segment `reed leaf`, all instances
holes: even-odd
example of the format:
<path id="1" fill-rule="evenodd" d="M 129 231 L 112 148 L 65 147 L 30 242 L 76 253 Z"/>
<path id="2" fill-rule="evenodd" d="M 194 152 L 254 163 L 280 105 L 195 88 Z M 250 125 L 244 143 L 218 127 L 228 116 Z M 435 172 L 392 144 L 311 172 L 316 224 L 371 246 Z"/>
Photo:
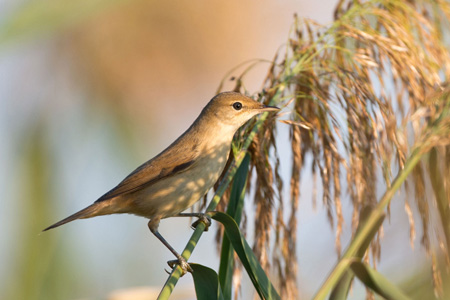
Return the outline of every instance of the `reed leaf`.
<path id="1" fill-rule="evenodd" d="M 224 299 L 218 277 L 217 273 L 212 269 L 199 264 L 190 263 L 190 265 L 194 272 L 192 274 L 194 281 L 195 288 L 196 292 L 197 300 L 222 300 Z"/>
<path id="2" fill-rule="evenodd" d="M 382 275 L 368 265 L 359 261 L 351 261 L 350 264 L 350 268 L 357 277 L 363 282 L 365 286 L 369 288 L 387 300 L 409 300 L 410 298 L 404 294 L 404 292 L 394 285 Z"/>
<path id="3" fill-rule="evenodd" d="M 227 210 L 227 214 L 233 218 L 238 226 L 239 226 L 241 219 L 244 205 L 245 189 L 247 182 L 248 171 L 250 159 L 249 155 L 247 154 L 237 171 L 234 179 Z M 224 296 L 224 299 L 232 299 L 232 293 L 233 283 L 232 279 L 234 271 L 234 250 L 227 235 L 223 234 L 222 246 L 220 256 L 219 277 L 219 281 L 221 285 Z"/>
<path id="4" fill-rule="evenodd" d="M 262 267 L 259 263 L 251 248 L 241 233 L 237 224 L 232 217 L 224 213 L 218 212 L 209 213 L 213 219 L 220 222 L 224 225 L 226 234 L 244 267 L 261 299 L 281 299 L 274 287 L 268 278 Z"/>

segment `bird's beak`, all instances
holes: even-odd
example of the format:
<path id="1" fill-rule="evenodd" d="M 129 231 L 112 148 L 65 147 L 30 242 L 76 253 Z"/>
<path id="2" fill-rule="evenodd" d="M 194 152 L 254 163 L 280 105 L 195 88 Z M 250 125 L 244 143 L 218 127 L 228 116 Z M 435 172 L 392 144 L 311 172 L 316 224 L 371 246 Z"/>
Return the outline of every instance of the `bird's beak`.
<path id="1" fill-rule="evenodd" d="M 260 110 L 264 112 L 278 111 L 281 109 L 279 108 L 274 106 L 270 106 L 262 105 L 261 109 Z"/>

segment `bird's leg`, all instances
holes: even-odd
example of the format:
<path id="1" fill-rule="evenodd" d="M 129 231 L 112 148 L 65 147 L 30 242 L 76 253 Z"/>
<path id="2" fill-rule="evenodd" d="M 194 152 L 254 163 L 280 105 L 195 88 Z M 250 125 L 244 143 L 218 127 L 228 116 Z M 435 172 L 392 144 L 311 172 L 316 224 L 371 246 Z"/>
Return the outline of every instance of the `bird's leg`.
<path id="1" fill-rule="evenodd" d="M 177 260 L 172 260 L 167 262 L 170 267 L 173 268 L 178 264 L 181 268 L 183 273 L 182 272 L 182 276 L 188 272 L 188 271 L 192 273 L 193 271 L 189 264 L 187 263 L 186 259 L 181 256 L 162 236 L 159 232 L 158 230 L 160 219 L 161 218 L 155 218 L 149 221 L 148 226 L 150 230 L 168 249 L 176 256 Z"/>
<path id="2" fill-rule="evenodd" d="M 192 223 L 191 227 L 194 229 L 197 227 L 200 222 L 204 223 L 205 225 L 205 231 L 209 231 L 208 230 L 211 224 L 211 218 L 205 213 L 180 213 L 176 215 L 173 216 L 176 217 L 196 217 L 199 219 L 193 223 Z"/>

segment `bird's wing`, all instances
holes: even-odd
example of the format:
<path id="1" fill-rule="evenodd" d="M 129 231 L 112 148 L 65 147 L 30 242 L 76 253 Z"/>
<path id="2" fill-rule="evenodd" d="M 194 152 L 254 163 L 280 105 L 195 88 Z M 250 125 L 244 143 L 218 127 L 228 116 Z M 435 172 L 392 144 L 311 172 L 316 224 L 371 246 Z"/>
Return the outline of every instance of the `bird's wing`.
<path id="1" fill-rule="evenodd" d="M 198 151 L 177 151 L 177 147 L 173 147 L 168 149 L 156 157 L 140 166 L 114 188 L 99 198 L 96 202 L 100 202 L 106 200 L 125 194 L 137 191 L 146 187 L 162 179 L 179 173 L 184 172 L 193 167 L 193 166 L 197 160 L 199 153 Z"/>

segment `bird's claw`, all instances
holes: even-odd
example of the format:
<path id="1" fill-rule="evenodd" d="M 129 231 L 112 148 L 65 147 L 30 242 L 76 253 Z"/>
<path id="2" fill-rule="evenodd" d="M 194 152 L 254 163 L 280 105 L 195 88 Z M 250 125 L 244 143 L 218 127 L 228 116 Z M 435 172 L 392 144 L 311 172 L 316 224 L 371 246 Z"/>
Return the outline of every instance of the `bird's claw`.
<path id="1" fill-rule="evenodd" d="M 187 272 L 189 272 L 193 273 L 193 270 L 189 264 L 184 258 L 180 256 L 177 260 L 171 260 L 167 262 L 169 266 L 173 269 L 177 266 L 179 265 L 180 266 L 182 270 L 182 275 L 180 276 L 184 276 Z"/>
<path id="2" fill-rule="evenodd" d="M 211 225 L 211 216 L 210 218 L 207 214 L 203 214 L 203 212 L 194 223 L 193 222 L 191 226 L 193 229 L 197 228 L 197 227 L 200 223 L 204 223 L 205 224 L 205 228 L 204 231 L 208 231 L 208 230 Z"/>

